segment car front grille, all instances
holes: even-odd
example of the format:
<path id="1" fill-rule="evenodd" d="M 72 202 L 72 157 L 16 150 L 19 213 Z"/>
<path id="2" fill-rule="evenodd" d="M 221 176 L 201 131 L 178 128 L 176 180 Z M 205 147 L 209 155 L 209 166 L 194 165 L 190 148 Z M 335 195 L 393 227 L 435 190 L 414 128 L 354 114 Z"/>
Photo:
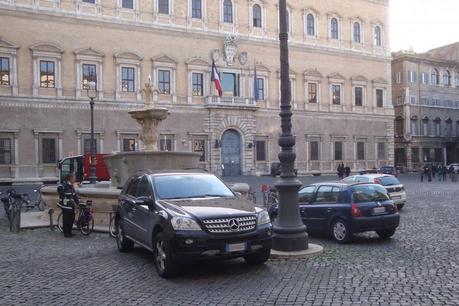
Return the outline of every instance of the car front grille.
<path id="1" fill-rule="evenodd" d="M 391 188 L 387 188 L 387 191 L 390 193 L 395 192 L 399 192 L 403 191 L 403 187 L 395 187 Z"/>
<path id="2" fill-rule="evenodd" d="M 230 217 L 210 219 L 203 220 L 203 223 L 206 229 L 209 233 L 220 234 L 237 233 L 253 231 L 255 229 L 257 220 L 256 221 L 256 216 L 241 216 L 237 217 Z"/>

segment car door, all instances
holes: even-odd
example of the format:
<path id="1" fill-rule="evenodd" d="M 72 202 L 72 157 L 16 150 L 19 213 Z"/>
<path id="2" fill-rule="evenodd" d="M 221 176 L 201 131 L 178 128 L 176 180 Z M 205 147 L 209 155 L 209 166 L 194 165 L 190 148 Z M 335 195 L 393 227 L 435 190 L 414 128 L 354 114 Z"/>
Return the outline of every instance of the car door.
<path id="1" fill-rule="evenodd" d="M 148 176 L 144 175 L 140 180 L 138 186 L 136 195 L 136 199 L 134 203 L 133 216 L 133 221 L 135 225 L 135 237 L 137 241 L 149 247 L 151 243 L 150 232 L 151 234 L 154 224 L 154 217 L 156 212 L 153 206 L 149 207 L 148 202 L 142 202 L 142 200 L 148 199 L 152 203 L 154 203 L 154 198 L 151 184 Z"/>
<path id="2" fill-rule="evenodd" d="M 336 203 L 339 195 L 339 188 L 332 186 L 324 185 L 317 188 L 314 200 L 308 205 L 306 205 L 307 223 L 310 229 L 315 230 L 328 230 L 328 221 L 333 212 L 336 207 Z"/>
<path id="3" fill-rule="evenodd" d="M 120 207 L 123 224 L 123 227 L 125 235 L 135 238 L 134 234 L 135 236 L 136 228 L 134 222 L 134 214 L 133 216 L 135 205 L 135 198 L 139 181 L 140 181 L 138 177 L 132 177 L 126 189 L 120 196 Z"/>
<path id="4" fill-rule="evenodd" d="M 317 186 L 306 186 L 299 191 L 299 202 L 301 219 L 306 226 L 309 227 L 307 216 L 307 213 L 308 207 L 311 203 L 314 198 L 316 187 Z"/>

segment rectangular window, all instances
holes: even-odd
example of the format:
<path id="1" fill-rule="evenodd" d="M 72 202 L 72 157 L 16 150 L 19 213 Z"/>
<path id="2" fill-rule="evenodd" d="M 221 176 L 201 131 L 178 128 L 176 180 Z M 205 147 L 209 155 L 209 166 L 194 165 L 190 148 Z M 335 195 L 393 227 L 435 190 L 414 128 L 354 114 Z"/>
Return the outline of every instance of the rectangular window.
<path id="1" fill-rule="evenodd" d="M 202 17 L 202 1 L 200 0 L 192 0 L 192 18 L 201 19 Z"/>
<path id="2" fill-rule="evenodd" d="M 136 151 L 136 139 L 134 138 L 123 138 L 122 141 L 122 148 L 123 152 L 129 152 Z"/>
<path id="3" fill-rule="evenodd" d="M 91 139 L 89 138 L 84 138 L 83 143 L 83 154 L 91 154 Z M 93 141 L 94 148 L 95 152 L 96 155 L 97 153 L 97 140 L 96 137 Z"/>
<path id="4" fill-rule="evenodd" d="M 311 141 L 310 144 L 310 159 L 311 161 L 315 161 L 319 160 L 319 142 L 317 141 Z"/>
<path id="5" fill-rule="evenodd" d="M 11 139 L 9 138 L 0 138 L 0 164 L 11 164 L 12 162 L 12 148 Z"/>
<path id="6" fill-rule="evenodd" d="M 256 140 L 255 144 L 256 154 L 256 161 L 266 161 L 266 141 L 264 140 Z"/>
<path id="7" fill-rule="evenodd" d="M 125 92 L 134 92 L 135 90 L 135 69 L 131 67 L 122 67 L 122 91 Z"/>
<path id="8" fill-rule="evenodd" d="M 173 135 L 161 135 L 160 138 L 159 147 L 160 151 L 173 151 Z"/>
<path id="9" fill-rule="evenodd" d="M 94 81 L 92 82 L 97 82 L 96 67 L 96 65 L 94 64 L 83 64 L 82 67 L 82 88 L 84 89 L 88 89 L 89 86 L 89 82 Z"/>
<path id="10" fill-rule="evenodd" d="M 192 73 L 192 95 L 195 96 L 202 96 L 204 95 L 203 90 L 203 74 L 201 73 Z"/>
<path id="11" fill-rule="evenodd" d="M 422 131 L 423 129 L 422 133 L 423 131 L 423 136 L 428 136 L 429 132 L 429 124 L 428 120 L 423 120 L 423 127 Z"/>
<path id="12" fill-rule="evenodd" d="M 365 143 L 363 142 L 357 142 L 357 160 L 365 160 Z"/>
<path id="13" fill-rule="evenodd" d="M 340 105 L 341 103 L 341 85 L 332 85 L 332 104 L 336 105 Z"/>
<path id="14" fill-rule="evenodd" d="M 317 84 L 315 83 L 308 83 L 308 102 L 311 103 L 317 103 L 318 101 L 317 93 L 318 91 Z"/>
<path id="15" fill-rule="evenodd" d="M 44 164 L 49 164 L 56 163 L 58 158 L 57 155 L 57 143 L 55 138 L 42 138 L 41 141 L 41 162 Z"/>
<path id="16" fill-rule="evenodd" d="M 122 0 L 122 8 L 133 9 L 134 7 L 134 0 Z"/>
<path id="17" fill-rule="evenodd" d="M 384 142 L 379 142 L 377 145 L 377 154 L 378 160 L 385 160 L 387 159 L 386 148 L 386 143 Z"/>
<path id="18" fill-rule="evenodd" d="M 410 96 L 410 104 L 415 105 L 417 102 L 416 96 Z"/>
<path id="19" fill-rule="evenodd" d="M 384 105 L 384 91 L 381 89 L 376 89 L 376 105 L 377 107 L 382 108 Z"/>
<path id="20" fill-rule="evenodd" d="M 40 61 L 40 87 L 43 88 L 55 88 L 55 63 L 52 61 Z"/>
<path id="21" fill-rule="evenodd" d="M 257 78 L 257 82 L 258 96 L 258 100 L 265 100 L 264 89 L 264 79 L 262 78 Z"/>
<path id="22" fill-rule="evenodd" d="M 82 0 L 82 2 L 86 3 L 95 4 L 95 0 Z"/>
<path id="23" fill-rule="evenodd" d="M 338 141 L 334 143 L 334 160 L 343 160 L 343 143 L 340 141 Z"/>
<path id="24" fill-rule="evenodd" d="M 204 139 L 194 139 L 193 142 L 193 152 L 200 153 L 201 153 L 200 160 L 200 162 L 204 162 L 207 160 L 206 147 L 206 140 Z"/>
<path id="25" fill-rule="evenodd" d="M 411 158 L 413 163 L 418 163 L 419 161 L 419 148 L 415 147 L 412 147 L 411 150 Z"/>
<path id="26" fill-rule="evenodd" d="M 402 74 L 401 72 L 397 72 L 395 75 L 396 83 L 399 84 L 402 82 Z"/>
<path id="27" fill-rule="evenodd" d="M 158 86 L 160 93 L 165 94 L 170 94 L 170 71 L 168 70 L 158 70 Z"/>
<path id="28" fill-rule="evenodd" d="M 5 57 L 0 57 L 0 85 L 9 86 L 10 84 L 10 69 L 9 58 Z"/>
<path id="29" fill-rule="evenodd" d="M 411 129 L 411 133 L 413 136 L 418 135 L 417 122 L 417 120 L 413 119 L 411 119 L 410 123 Z"/>
<path id="30" fill-rule="evenodd" d="M 409 82 L 411 83 L 415 83 L 417 80 L 417 75 L 415 71 L 409 71 Z"/>
<path id="31" fill-rule="evenodd" d="M 221 81 L 223 90 L 223 94 L 227 96 L 231 96 L 238 97 L 239 95 L 239 74 L 222 72 L 224 73 L 221 73 Z"/>
<path id="32" fill-rule="evenodd" d="M 158 13 L 163 14 L 169 14 L 169 0 L 158 0 Z"/>
<path id="33" fill-rule="evenodd" d="M 355 106 L 362 106 L 363 104 L 363 88 L 361 87 L 356 87 L 354 88 L 355 102 Z"/>
<path id="34" fill-rule="evenodd" d="M 429 77 L 428 73 L 422 73 L 422 84 L 427 85 L 429 82 Z"/>

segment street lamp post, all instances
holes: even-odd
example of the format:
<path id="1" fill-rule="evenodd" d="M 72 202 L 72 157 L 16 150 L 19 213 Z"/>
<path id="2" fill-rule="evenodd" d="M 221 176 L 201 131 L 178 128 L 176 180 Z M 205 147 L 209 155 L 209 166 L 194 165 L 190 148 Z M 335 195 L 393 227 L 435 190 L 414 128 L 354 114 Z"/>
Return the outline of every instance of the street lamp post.
<path id="1" fill-rule="evenodd" d="M 297 178 L 294 169 L 294 164 L 296 155 L 293 149 L 295 143 L 295 139 L 292 132 L 291 90 L 289 72 L 289 64 L 287 12 L 286 0 L 279 0 L 279 17 L 280 31 L 279 35 L 280 47 L 280 67 L 281 89 L 281 109 L 280 114 L 281 120 L 281 134 L 278 142 L 281 149 L 279 156 L 281 167 L 281 173 L 280 178 L 275 185 L 278 191 L 279 205 L 278 216 L 273 226 L 273 249 L 277 251 L 288 252 L 296 252 L 308 249 L 308 237 L 305 226 L 302 222 L 299 211 L 299 206 L 298 191 L 302 184 Z"/>
<path id="2" fill-rule="evenodd" d="M 90 115 L 91 119 L 90 126 L 91 124 L 90 131 L 90 155 L 89 174 L 89 178 L 90 184 L 96 184 L 97 180 L 96 171 L 95 158 L 96 152 L 95 154 L 95 150 L 94 123 L 94 100 L 97 95 L 97 90 L 95 81 L 89 81 L 87 89 L 87 94 L 90 99 Z"/>

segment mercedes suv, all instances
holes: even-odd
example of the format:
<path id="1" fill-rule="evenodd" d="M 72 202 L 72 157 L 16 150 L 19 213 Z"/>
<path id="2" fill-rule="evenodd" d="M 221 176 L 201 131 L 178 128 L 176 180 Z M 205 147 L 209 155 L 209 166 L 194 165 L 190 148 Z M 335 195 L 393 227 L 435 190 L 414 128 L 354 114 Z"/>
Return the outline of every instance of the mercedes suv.
<path id="1" fill-rule="evenodd" d="M 243 257 L 248 264 L 256 265 L 265 263 L 270 257 L 272 228 L 268 212 L 255 206 L 252 202 L 240 198 L 216 176 L 205 172 L 166 172 L 156 173 L 149 171 L 142 171 L 131 177 L 126 183 L 119 197 L 119 206 L 116 216 L 115 223 L 117 230 L 117 245 L 120 252 L 132 251 L 135 243 L 153 252 L 156 270 L 161 277 L 169 277 L 177 273 L 181 264 L 207 258 L 228 258 Z"/>

